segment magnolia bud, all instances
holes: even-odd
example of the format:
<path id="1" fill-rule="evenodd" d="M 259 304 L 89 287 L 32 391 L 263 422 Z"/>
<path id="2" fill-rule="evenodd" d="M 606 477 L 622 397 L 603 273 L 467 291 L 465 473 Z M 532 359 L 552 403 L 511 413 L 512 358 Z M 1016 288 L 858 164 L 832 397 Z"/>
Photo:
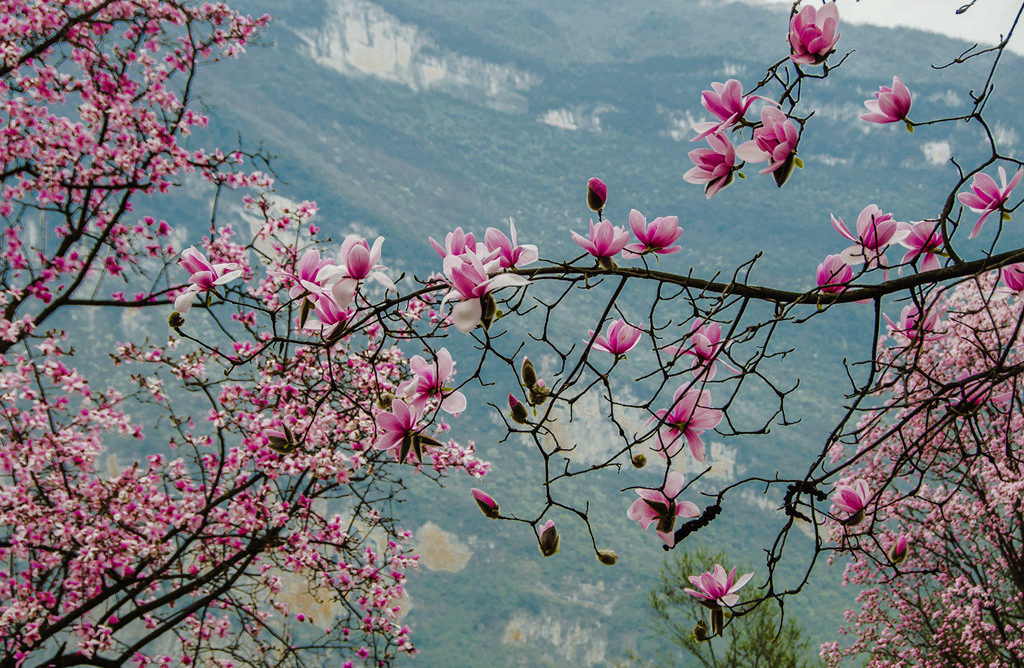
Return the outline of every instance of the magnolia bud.
<path id="1" fill-rule="evenodd" d="M 548 520 L 545 524 L 538 527 L 538 546 L 540 551 L 543 556 L 548 557 L 556 554 L 559 550 L 559 546 L 560 538 L 555 527 L 553 520 Z"/>
<path id="2" fill-rule="evenodd" d="M 888 557 L 893 565 L 898 566 L 904 563 L 907 559 L 909 555 L 909 548 L 907 536 L 900 536 L 896 543 L 892 545 L 888 552 Z"/>
<path id="3" fill-rule="evenodd" d="M 528 389 L 532 390 L 538 383 L 538 379 L 534 367 L 528 357 L 524 357 L 521 369 L 521 379 L 524 386 Z"/>
<path id="4" fill-rule="evenodd" d="M 863 521 L 865 517 L 865 513 L 863 509 L 860 509 L 848 518 L 841 523 L 844 525 L 850 527 L 854 526 L 858 524 Z"/>
<path id="5" fill-rule="evenodd" d="M 510 393 L 508 396 L 508 402 L 511 409 L 511 416 L 513 421 L 520 424 L 528 424 L 528 415 L 526 407 L 522 403 L 517 400 L 515 396 Z"/>
<path id="6" fill-rule="evenodd" d="M 717 607 L 711 610 L 711 627 L 713 635 L 721 635 L 724 627 L 724 612 L 721 607 Z"/>
<path id="7" fill-rule="evenodd" d="M 492 323 L 497 309 L 497 305 L 492 294 L 488 292 L 483 295 L 480 299 L 481 303 L 481 316 L 480 321 L 484 330 L 487 331 Z"/>
<path id="8" fill-rule="evenodd" d="M 602 211 L 607 198 L 607 187 L 605 183 L 598 178 L 594 177 L 589 179 L 588 183 L 587 200 L 588 208 L 596 212 Z"/>
<path id="9" fill-rule="evenodd" d="M 386 411 L 390 411 L 393 403 L 394 395 L 388 392 L 384 392 L 378 397 L 377 402 L 377 406 L 382 410 Z"/>
<path id="10" fill-rule="evenodd" d="M 614 551 L 608 550 L 599 550 L 597 553 L 597 558 L 600 563 L 609 566 L 615 565 L 617 563 L 618 557 Z"/>
<path id="11" fill-rule="evenodd" d="M 642 468 L 646 465 L 647 461 L 646 456 L 642 453 L 637 453 L 632 456 L 631 460 L 632 466 L 638 469 Z"/>
<path id="12" fill-rule="evenodd" d="M 168 325 L 172 328 L 176 329 L 182 326 L 185 322 L 185 318 L 180 312 L 174 311 L 169 315 L 168 320 Z"/>
<path id="13" fill-rule="evenodd" d="M 499 506 L 493 498 L 481 490 L 473 488 L 471 492 L 481 512 L 489 519 L 496 519 L 500 517 Z"/>
<path id="14" fill-rule="evenodd" d="M 702 642 L 708 640 L 708 628 L 706 622 L 702 619 L 697 622 L 697 623 L 692 632 L 692 637 L 699 642 Z"/>
<path id="15" fill-rule="evenodd" d="M 294 452 L 297 448 L 297 444 L 291 432 L 287 427 L 282 425 L 283 432 L 273 429 L 266 429 L 263 433 L 268 441 L 268 445 L 274 452 L 284 455 Z"/>

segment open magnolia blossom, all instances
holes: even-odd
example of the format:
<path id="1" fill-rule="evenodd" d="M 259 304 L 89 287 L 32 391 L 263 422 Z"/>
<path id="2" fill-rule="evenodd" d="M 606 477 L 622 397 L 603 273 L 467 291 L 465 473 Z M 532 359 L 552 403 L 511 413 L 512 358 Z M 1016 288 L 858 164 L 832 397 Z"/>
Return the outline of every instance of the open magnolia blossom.
<path id="1" fill-rule="evenodd" d="M 523 276 L 513 273 L 503 273 L 492 275 L 500 269 L 500 262 L 497 258 L 485 263 L 474 252 L 466 252 L 460 255 L 449 254 L 444 257 L 444 274 L 446 281 L 451 288 L 442 301 L 442 305 L 452 299 L 458 302 L 452 309 L 451 315 L 452 321 L 459 331 L 467 333 L 471 331 L 479 324 L 484 313 L 482 298 L 503 287 L 516 287 L 528 285 L 530 281 Z"/>
<path id="2" fill-rule="evenodd" d="M 636 346 L 643 332 L 622 320 L 616 320 L 607 327 L 607 335 L 599 334 L 595 335 L 594 330 L 588 330 L 587 342 L 593 341 L 593 349 L 609 353 L 617 356 L 623 355 Z"/>
<path id="3" fill-rule="evenodd" d="M 653 252 L 660 255 L 677 253 L 681 251 L 681 246 L 671 245 L 681 236 L 682 232 L 676 216 L 658 217 L 648 223 L 643 215 L 635 209 L 631 209 L 629 216 L 629 224 L 639 243 L 631 243 L 624 246 L 623 251 L 623 257 L 629 259 L 635 258 L 647 252 Z"/>
<path id="4" fill-rule="evenodd" d="M 919 221 L 905 224 L 908 235 L 898 243 L 909 249 L 901 260 L 901 265 L 917 261 L 919 271 L 932 271 L 940 268 L 939 254 L 942 250 L 943 244 L 942 236 L 937 221 Z M 902 273 L 902 266 L 899 272 Z"/>
<path id="5" fill-rule="evenodd" d="M 640 498 L 634 501 L 627 512 L 627 518 L 638 522 L 645 531 L 657 521 L 656 532 L 668 547 L 675 546 L 675 521 L 677 517 L 696 517 L 700 515 L 700 511 L 694 503 L 687 501 L 677 502 L 676 499 L 684 486 L 685 478 L 681 472 L 671 471 L 667 475 L 663 488 L 657 489 L 639 488 L 635 490 Z"/>
<path id="6" fill-rule="evenodd" d="M 683 446 L 684 439 L 689 446 L 691 453 L 698 462 L 706 461 L 705 445 L 700 435 L 706 430 L 715 428 L 722 420 L 722 412 L 710 407 L 711 401 L 710 391 L 700 390 L 691 383 L 684 383 L 678 387 L 673 396 L 673 406 L 668 409 L 659 409 L 648 422 L 662 421 L 664 425 L 657 433 L 657 445 L 653 448 L 663 457 L 672 457 L 679 453 Z"/>
<path id="7" fill-rule="evenodd" d="M 509 223 L 510 233 L 508 237 L 498 229 L 489 226 L 485 233 L 485 245 L 489 254 L 488 259 L 498 258 L 501 268 L 505 269 L 525 266 L 538 260 L 538 251 L 536 246 L 531 244 L 523 245 L 518 245 L 515 223 L 510 219 Z"/>
<path id="8" fill-rule="evenodd" d="M 698 141 L 713 133 L 727 130 L 739 121 L 753 102 L 762 98 L 758 95 L 742 96 L 743 86 L 737 79 L 730 79 L 724 83 L 718 82 L 711 82 L 712 89 L 702 91 L 701 98 L 702 105 L 717 118 L 719 122 L 701 122 L 693 123 L 692 128 L 699 134 L 690 141 Z"/>
<path id="9" fill-rule="evenodd" d="M 980 232 L 985 221 L 990 214 L 1000 210 L 1006 202 L 1012 191 L 1020 182 L 1024 173 L 1024 168 L 1018 168 L 1011 180 L 1007 182 L 1005 169 L 999 165 L 998 170 L 1001 185 L 988 175 L 982 172 L 975 174 L 971 187 L 971 191 L 959 193 L 957 197 L 962 204 L 970 208 L 973 212 L 982 214 L 972 229 L 969 238 L 974 238 Z"/>
<path id="10" fill-rule="evenodd" d="M 881 124 L 891 123 L 905 120 L 911 107 L 911 97 L 908 89 L 899 77 L 893 77 L 892 87 L 882 86 L 875 94 L 875 100 L 865 100 L 864 105 L 870 112 L 860 116 L 861 120 Z"/>
<path id="11" fill-rule="evenodd" d="M 705 186 L 705 195 L 709 199 L 732 182 L 736 163 L 735 148 L 727 136 L 717 131 L 705 136 L 710 148 L 696 149 L 689 152 L 688 156 L 695 166 L 686 172 L 682 177 L 686 182 Z"/>
<path id="12" fill-rule="evenodd" d="M 743 574 L 737 580 L 735 567 L 727 574 L 724 568 L 717 563 L 712 571 L 688 577 L 689 581 L 697 589 L 685 588 L 684 592 L 699 599 L 701 603 L 709 607 L 733 607 L 738 601 L 740 597 L 735 593 L 744 586 L 753 576 L 753 572 Z"/>
<path id="13" fill-rule="evenodd" d="M 847 227 L 844 221 L 830 214 L 833 227 L 844 237 L 854 243 L 841 253 L 840 257 L 848 264 L 854 265 L 865 263 L 867 268 L 875 267 L 888 268 L 885 253 L 889 246 L 905 239 L 911 233 L 906 225 L 895 221 L 892 214 L 884 213 L 873 203 L 864 208 L 858 216 L 855 236 Z"/>
<path id="14" fill-rule="evenodd" d="M 585 237 L 571 230 L 572 239 L 600 262 L 609 260 L 623 250 L 629 239 L 629 231 L 623 227 L 613 226 L 611 222 L 605 219 L 595 224 L 591 219 L 589 237 Z"/>
<path id="15" fill-rule="evenodd" d="M 350 233 L 343 242 L 339 254 L 340 265 L 336 267 L 331 278 L 336 280 L 331 289 L 331 293 L 339 306 L 345 307 L 351 303 L 361 280 L 371 278 L 390 292 L 396 291 L 395 283 L 382 271 L 387 268 L 379 264 L 384 237 L 378 235 L 371 248 L 365 238 Z"/>
<path id="16" fill-rule="evenodd" d="M 789 28 L 789 38 L 791 49 L 790 59 L 796 64 L 815 65 L 823 63 L 838 41 L 840 33 L 836 32 L 839 21 L 838 9 L 834 2 L 828 2 L 819 7 L 809 4 L 804 6 L 792 16 Z"/>
<path id="17" fill-rule="evenodd" d="M 453 379 L 455 362 L 447 348 L 443 347 L 437 351 L 435 361 L 428 363 L 420 354 L 410 358 L 409 365 L 415 377 L 399 386 L 398 395 L 409 399 L 413 405 L 422 409 L 432 398 L 440 401 L 440 408 L 451 414 L 460 413 L 466 409 L 467 401 L 463 393 L 445 386 Z"/>
<path id="18" fill-rule="evenodd" d="M 181 252 L 180 265 L 190 273 L 189 282 L 189 287 L 178 296 L 174 303 L 175 311 L 183 314 L 189 311 L 197 295 L 204 292 L 212 290 L 217 286 L 226 284 L 242 276 L 244 272 L 237 263 L 210 263 L 202 252 L 193 246 Z"/>

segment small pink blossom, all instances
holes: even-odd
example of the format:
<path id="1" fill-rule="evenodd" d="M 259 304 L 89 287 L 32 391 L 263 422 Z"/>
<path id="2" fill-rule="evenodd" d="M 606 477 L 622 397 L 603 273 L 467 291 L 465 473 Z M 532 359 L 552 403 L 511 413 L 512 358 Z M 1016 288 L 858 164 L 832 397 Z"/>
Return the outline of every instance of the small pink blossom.
<path id="1" fill-rule="evenodd" d="M 808 65 L 817 65 L 822 63 L 832 51 L 840 36 L 836 31 L 839 21 L 839 12 L 834 2 L 829 2 L 818 8 L 809 5 L 802 8 L 800 12 L 793 15 L 790 22 L 789 37 L 791 48 L 790 58 L 794 63 Z"/>
<path id="2" fill-rule="evenodd" d="M 718 118 L 720 122 L 700 122 L 692 124 L 692 128 L 699 133 L 692 141 L 698 141 L 711 134 L 726 130 L 740 120 L 754 101 L 762 99 L 759 95 L 742 96 L 743 86 L 737 79 L 730 79 L 726 83 L 712 82 L 712 90 L 703 90 L 701 94 L 701 103 L 708 111 Z"/>
<path id="3" fill-rule="evenodd" d="M 880 267 L 887 271 L 887 262 L 884 254 L 888 247 L 905 239 L 911 233 L 907 226 L 894 220 L 892 214 L 884 213 L 873 203 L 864 208 L 858 216 L 856 237 L 848 228 L 842 219 L 830 216 L 833 227 L 844 237 L 854 243 L 840 254 L 844 261 L 852 266 L 865 262 L 866 268 Z"/>
<path id="4" fill-rule="evenodd" d="M 485 233 L 485 244 L 489 253 L 488 258 L 499 258 L 501 268 L 508 268 L 521 267 L 532 263 L 538 260 L 538 249 L 534 244 L 518 246 L 516 229 L 514 221 L 510 220 L 510 238 L 498 229 L 489 226 Z"/>
<path id="5" fill-rule="evenodd" d="M 709 199 L 732 182 L 736 159 L 734 147 L 728 138 L 719 132 L 715 132 L 705 137 L 710 148 L 692 150 L 688 154 L 688 158 L 696 165 L 684 174 L 683 179 L 689 183 L 705 185 L 705 195 Z"/>
<path id="6" fill-rule="evenodd" d="M 386 267 L 379 263 L 384 237 L 378 235 L 371 248 L 366 239 L 354 234 L 347 235 L 341 246 L 339 258 L 341 264 L 333 275 L 341 278 L 332 286 L 331 291 L 339 306 L 348 306 L 352 301 L 360 281 L 368 278 L 372 279 L 389 291 L 396 291 L 396 286 L 383 271 Z"/>
<path id="7" fill-rule="evenodd" d="M 414 404 L 406 404 L 402 399 L 396 398 L 392 401 L 391 411 L 381 411 L 374 417 L 378 430 L 378 437 L 373 444 L 374 449 L 385 450 L 392 450 L 407 438 L 412 436 L 419 431 L 419 422 L 422 417 L 422 408 Z"/>
<path id="8" fill-rule="evenodd" d="M 922 258 L 919 265 L 919 271 L 929 271 L 939 269 L 940 265 L 938 253 L 942 251 L 943 243 L 942 236 L 937 221 L 920 221 L 906 224 L 907 236 L 898 242 L 903 246 L 909 249 L 902 259 L 900 264 L 906 264 L 912 262 L 918 258 Z"/>
<path id="9" fill-rule="evenodd" d="M 1024 263 L 1015 263 L 1003 267 L 1000 274 L 1005 285 L 1004 291 L 1014 295 L 1020 295 L 1024 290 Z"/>
<path id="10" fill-rule="evenodd" d="M 676 517 L 696 517 L 700 515 L 698 507 L 690 501 L 676 502 L 676 498 L 681 492 L 685 479 L 683 474 L 677 471 L 671 471 L 661 489 L 640 488 L 636 490 L 639 497 L 630 507 L 627 512 L 627 518 L 638 522 L 645 532 L 653 522 L 657 522 L 656 532 L 669 548 L 675 545 L 674 523 Z"/>
<path id="11" fill-rule="evenodd" d="M 596 212 L 601 212 L 607 200 L 607 186 L 602 180 L 596 177 L 593 177 L 588 180 L 588 189 L 587 196 L 588 208 Z"/>
<path id="12" fill-rule="evenodd" d="M 616 320 L 607 327 L 607 336 L 599 334 L 595 337 L 595 330 L 588 330 L 588 336 L 587 341 L 593 340 L 593 349 L 609 353 L 617 356 L 623 355 L 637 345 L 642 333 L 640 329 L 636 328 L 622 320 Z"/>
<path id="13" fill-rule="evenodd" d="M 922 318 L 918 307 L 912 303 L 902 308 L 899 324 L 895 322 L 886 315 L 882 314 L 889 326 L 889 336 L 898 335 L 910 341 L 932 341 L 939 340 L 945 337 L 934 335 L 938 317 L 938 311 L 935 307 Z"/>
<path id="14" fill-rule="evenodd" d="M 685 588 L 684 592 L 699 599 L 703 605 L 716 608 L 734 606 L 738 601 L 740 597 L 735 593 L 744 586 L 753 577 L 753 572 L 745 574 L 736 579 L 736 568 L 727 574 L 724 568 L 717 563 L 712 572 L 707 572 L 697 575 L 688 577 L 690 583 L 694 585 L 696 589 Z"/>
<path id="15" fill-rule="evenodd" d="M 1001 183 L 1001 188 L 993 178 L 986 174 L 980 172 L 974 175 L 971 192 L 963 192 L 958 194 L 958 200 L 974 212 L 982 214 L 970 233 L 969 238 L 974 238 L 980 231 L 986 218 L 992 213 L 1001 209 L 1008 199 L 1011 192 L 1020 182 L 1024 173 L 1024 168 L 1019 168 L 1009 183 L 1007 183 L 1005 170 L 1001 165 L 998 169 Z"/>
<path id="16" fill-rule="evenodd" d="M 630 226 L 639 243 L 632 243 L 625 246 L 623 252 L 623 257 L 629 259 L 635 258 L 647 252 L 653 252 L 659 254 L 671 254 L 681 252 L 681 247 L 671 245 L 683 234 L 676 216 L 658 217 L 649 223 L 639 211 L 634 209 L 630 211 L 629 220 Z"/>
<path id="17" fill-rule="evenodd" d="M 823 293 L 838 294 L 846 290 L 848 283 L 853 279 L 853 268 L 839 255 L 827 255 L 823 262 L 818 265 L 817 272 L 817 283 Z"/>
<path id="18" fill-rule="evenodd" d="M 720 324 L 713 322 L 706 324 L 698 317 L 691 327 L 691 346 L 685 349 L 674 346 L 665 346 L 662 350 L 671 355 L 690 355 L 694 357 L 694 365 L 692 371 L 694 375 L 709 381 L 715 379 L 718 359 L 724 347 Z M 739 371 L 722 360 L 725 367 L 734 372 Z"/>
<path id="19" fill-rule="evenodd" d="M 911 107 L 911 99 L 910 92 L 899 77 L 894 77 L 891 88 L 883 85 L 875 95 L 875 100 L 865 100 L 864 105 L 870 113 L 860 115 L 861 120 L 881 124 L 905 121 Z"/>
<path id="20" fill-rule="evenodd" d="M 453 298 L 460 302 L 452 309 L 452 320 L 459 331 L 468 333 L 480 323 L 483 312 L 482 299 L 491 292 L 503 287 L 528 285 L 529 281 L 525 277 L 512 273 L 502 273 L 496 276 L 490 276 L 500 268 L 500 262 L 496 259 L 484 264 L 475 253 L 464 253 L 460 255 L 450 254 L 444 257 L 444 272 L 446 281 L 451 288 L 442 301 L 442 305 Z"/>
<path id="21" fill-rule="evenodd" d="M 472 233 L 464 233 L 460 225 L 453 231 L 447 234 L 445 238 L 445 245 L 443 246 L 432 238 L 429 238 L 431 245 L 439 254 L 443 258 L 452 255 L 461 255 L 468 252 L 480 254 L 483 249 L 482 245 L 478 245 Z"/>
<path id="22" fill-rule="evenodd" d="M 700 462 L 706 461 L 705 445 L 700 435 L 706 430 L 715 428 L 722 421 L 722 411 L 710 407 L 711 399 L 708 390 L 698 390 L 685 383 L 675 390 L 672 408 L 658 410 L 648 423 L 659 420 L 665 424 L 658 434 L 658 444 L 654 449 L 665 458 L 675 456 L 682 449 L 684 437 L 695 459 Z"/>
<path id="23" fill-rule="evenodd" d="M 398 395 L 409 399 L 413 405 L 421 409 L 425 407 L 428 401 L 435 398 L 440 399 L 440 408 L 451 414 L 460 413 L 466 409 L 467 403 L 465 395 L 459 391 L 454 391 L 446 386 L 453 376 L 455 363 L 449 351 L 444 346 L 437 351 L 435 362 L 429 363 L 418 354 L 409 359 L 409 366 L 415 377 L 399 386 Z"/>
<path id="24" fill-rule="evenodd" d="M 603 220 L 596 224 L 590 220 L 590 232 L 588 239 L 571 230 L 572 239 L 600 262 L 609 260 L 624 248 L 629 239 L 629 233 L 625 228 L 613 226 L 609 220 Z"/>
<path id="25" fill-rule="evenodd" d="M 793 167 L 799 135 L 796 126 L 783 112 L 774 107 L 766 106 L 761 111 L 762 126 L 755 129 L 753 133 L 753 139 L 737 146 L 735 151 L 740 160 L 751 163 L 770 162 L 767 167 L 759 171 L 760 174 L 774 173 L 781 169 L 775 182 L 781 187 Z"/>
<path id="26" fill-rule="evenodd" d="M 866 482 L 861 479 L 857 479 L 847 484 L 841 484 L 837 485 L 832 499 L 835 507 L 839 510 L 849 514 L 855 516 L 865 508 L 871 496 L 870 490 Z"/>

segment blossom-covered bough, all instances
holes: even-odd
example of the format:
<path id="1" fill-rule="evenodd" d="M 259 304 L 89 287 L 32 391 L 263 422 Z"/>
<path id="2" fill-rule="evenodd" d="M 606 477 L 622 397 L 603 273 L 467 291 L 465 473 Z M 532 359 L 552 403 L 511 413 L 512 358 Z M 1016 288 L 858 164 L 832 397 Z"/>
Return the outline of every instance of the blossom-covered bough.
<path id="1" fill-rule="evenodd" d="M 543 500 L 534 508 L 483 481 L 472 496 L 486 517 L 522 523 L 545 558 L 565 547 L 557 527 L 581 522 L 601 563 L 615 565 L 619 538 L 596 523 L 576 479 L 634 466 L 643 482 L 623 490 L 621 510 L 671 550 L 717 519 L 744 490 L 756 490 L 781 510 L 777 539 L 766 548 L 765 569 L 737 578 L 715 563 L 691 578 L 694 596 L 712 611 L 714 636 L 755 606 L 798 593 L 823 553 L 854 555 L 853 580 L 897 589 L 906 575 L 917 592 L 941 591 L 974 607 L 936 630 L 907 611 L 926 607 L 912 595 L 891 606 L 908 622 L 892 625 L 878 586 L 868 591 L 855 644 L 826 648 L 830 659 L 869 650 L 877 658 L 936 641 L 953 653 L 956 634 L 973 640 L 970 650 L 1021 661 L 1020 588 L 996 574 L 1020 561 L 1020 542 L 999 543 L 994 535 L 1021 535 L 1019 350 L 1022 249 L 1005 240 L 1023 164 L 1001 146 L 983 114 L 1014 22 L 998 46 L 961 53 L 954 64 L 988 58 L 987 79 L 957 116 L 909 120 L 911 88 L 889 71 L 863 122 L 902 122 L 908 127 L 966 122 L 983 136 L 988 154 L 968 167 L 956 162 L 946 198 L 927 211 L 899 211 L 899 192 L 851 211 L 804 211 L 844 236 L 805 271 L 805 291 L 759 284 L 757 256 L 728 273 L 702 278 L 672 262 L 694 250 L 679 242 L 688 224 L 667 211 L 647 222 L 644 202 L 616 202 L 615 187 L 590 178 L 585 201 L 598 220 L 564 235 L 585 252 L 557 262 L 515 230 L 453 231 L 433 246 L 440 257 L 427 278 L 404 281 L 389 273 L 385 240 L 348 236 L 339 243 L 319 238 L 312 202 L 281 210 L 260 193 L 270 180 L 242 164 L 247 156 L 183 149 L 179 137 L 207 121 L 190 108 L 189 83 L 199 62 L 237 53 L 263 23 L 214 4 L 80 1 L 66 12 L 50 3 L 15 3 L 13 23 L 2 24 L 4 108 L 10 131 L 0 149 L 4 223 L 0 339 L 3 402 L 0 429 L 0 665 L 107 665 L 218 661 L 249 665 L 295 665 L 336 651 L 352 662 L 387 661 L 412 646 L 400 619 L 405 570 L 416 562 L 390 506 L 403 472 L 486 474 L 457 421 L 460 412 L 489 401 L 480 386 L 497 385 L 506 437 L 531 450 L 541 465 Z M 829 2 L 793 4 L 787 53 L 747 93 L 740 81 L 713 82 L 700 99 L 717 120 L 695 126 L 694 167 L 680 176 L 712 197 L 738 196 L 747 162 L 780 186 L 801 175 L 800 139 L 817 128 L 803 93 L 821 79 L 843 74 L 838 10 Z M 802 476 L 763 471 L 699 494 L 691 486 L 708 472 L 682 477 L 681 462 L 705 462 L 710 432 L 725 438 L 768 433 L 798 421 L 788 401 L 800 373 L 787 365 L 790 332 L 839 308 L 857 310 L 875 323 L 869 358 L 850 366 L 840 419 Z M 101 389 L 73 367 L 73 346 L 47 323 L 60 309 L 151 308 L 170 314 L 167 341 L 122 343 L 114 362 L 131 371 L 129 390 Z M 252 188 L 243 201 L 262 223 L 250 237 L 214 222 L 197 248 L 173 248 L 167 222 L 132 213 L 138 195 L 166 190 L 195 170 L 218 188 Z M 560 424 L 596 395 L 615 444 L 596 461 L 579 459 Z M 795 581 L 776 574 L 796 527 L 809 528 L 816 545 Z M 984 552 L 981 543 L 944 558 L 946 546 L 962 544 L 953 516 L 997 554 L 980 569 L 953 567 Z M 104 471 L 99 459 L 120 437 L 144 439 L 146 456 L 124 457 Z M 81 72 L 46 64 L 67 57 Z M 133 421 L 132 407 L 162 418 Z M 32 226 L 57 228 L 54 235 L 29 235 Z M 138 292 L 110 291 L 112 278 Z"/>

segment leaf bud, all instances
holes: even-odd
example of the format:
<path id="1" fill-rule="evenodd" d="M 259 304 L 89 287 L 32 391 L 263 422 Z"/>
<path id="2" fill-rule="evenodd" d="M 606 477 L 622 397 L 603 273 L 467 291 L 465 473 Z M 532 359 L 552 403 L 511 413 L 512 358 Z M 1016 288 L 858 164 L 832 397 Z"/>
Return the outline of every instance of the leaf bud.
<path id="1" fill-rule="evenodd" d="M 635 453 L 631 458 L 631 462 L 634 468 L 640 469 L 644 467 L 647 462 L 647 457 L 642 453 Z"/>
<path id="2" fill-rule="evenodd" d="M 617 563 L 618 557 L 614 551 L 610 550 L 599 550 L 597 553 L 597 558 L 600 563 L 609 566 L 615 565 Z"/>

